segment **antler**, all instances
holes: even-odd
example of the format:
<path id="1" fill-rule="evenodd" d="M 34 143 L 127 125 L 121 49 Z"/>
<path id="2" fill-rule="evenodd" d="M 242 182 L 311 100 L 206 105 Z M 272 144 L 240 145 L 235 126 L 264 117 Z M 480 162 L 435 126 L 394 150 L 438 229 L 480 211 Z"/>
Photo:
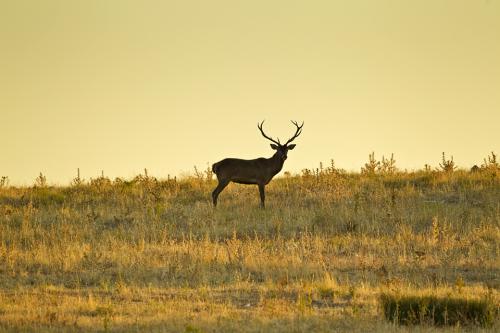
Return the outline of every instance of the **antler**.
<path id="1" fill-rule="evenodd" d="M 281 146 L 280 141 L 279 143 L 279 138 L 278 141 L 275 140 L 265 134 L 262 128 L 263 124 L 265 120 L 263 120 L 262 123 L 258 124 L 257 125 L 257 126 L 261 132 L 262 135 L 267 139 Z"/>
<path id="2" fill-rule="evenodd" d="M 304 124 L 304 122 L 299 126 L 297 122 L 295 121 L 291 121 L 297 128 L 295 133 L 292 138 L 291 138 L 286 142 L 284 146 L 285 146 L 291 142 L 301 134 L 302 128 Z"/>

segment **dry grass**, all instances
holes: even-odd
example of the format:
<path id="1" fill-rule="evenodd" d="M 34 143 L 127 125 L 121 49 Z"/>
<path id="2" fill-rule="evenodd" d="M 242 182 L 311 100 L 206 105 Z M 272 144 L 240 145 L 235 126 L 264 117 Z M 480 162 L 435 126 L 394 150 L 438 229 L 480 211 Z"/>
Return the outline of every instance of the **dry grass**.
<path id="1" fill-rule="evenodd" d="M 366 331 L 414 331 L 457 330 L 424 325 L 414 328 L 397 326 L 385 320 L 378 300 L 382 292 L 413 293 L 421 288 L 437 294 L 487 296 L 498 306 L 500 281 L 500 173 L 490 170 L 474 173 L 461 171 L 376 174 L 348 174 L 331 167 L 323 170 L 307 171 L 301 176 L 288 176 L 274 180 L 267 188 L 267 210 L 259 209 L 258 190 L 253 187 L 231 185 L 220 195 L 220 206 L 215 211 L 210 204 L 210 192 L 216 184 L 203 173 L 181 180 L 157 180 L 142 175 L 131 181 L 100 178 L 87 182 L 80 179 L 71 187 L 49 187 L 45 182 L 29 188 L 0 187 L 0 331 L 70 331 L 243 332 Z M 469 325 L 468 330 L 500 330 L 497 317 L 489 329 Z"/>

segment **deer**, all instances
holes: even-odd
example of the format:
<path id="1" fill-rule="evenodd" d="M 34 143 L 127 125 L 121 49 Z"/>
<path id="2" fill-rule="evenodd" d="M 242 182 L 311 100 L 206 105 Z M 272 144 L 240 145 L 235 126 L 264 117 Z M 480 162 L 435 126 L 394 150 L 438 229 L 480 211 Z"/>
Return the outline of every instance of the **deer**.
<path id="1" fill-rule="evenodd" d="M 272 157 L 268 158 L 260 158 L 248 160 L 235 158 L 226 158 L 212 165 L 212 171 L 217 176 L 218 184 L 212 193 L 213 207 L 217 207 L 217 200 L 219 195 L 230 182 L 249 185 L 249 184 L 258 185 L 261 203 L 261 208 L 265 209 L 265 186 L 270 182 L 273 177 L 281 171 L 289 150 L 293 150 L 297 144 L 289 144 L 293 141 L 301 134 L 304 122 L 299 126 L 296 121 L 291 121 L 296 127 L 296 133 L 282 145 L 279 139 L 275 140 L 264 133 L 263 127 L 264 121 L 257 125 L 263 137 L 272 142 L 270 145 L 272 149 L 276 151 Z"/>

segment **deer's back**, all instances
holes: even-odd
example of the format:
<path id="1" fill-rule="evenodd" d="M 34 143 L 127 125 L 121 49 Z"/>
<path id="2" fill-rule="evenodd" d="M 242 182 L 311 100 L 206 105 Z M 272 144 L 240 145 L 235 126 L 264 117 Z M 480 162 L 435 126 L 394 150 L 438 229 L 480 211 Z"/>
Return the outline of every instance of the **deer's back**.
<path id="1" fill-rule="evenodd" d="M 263 158 L 248 160 L 233 158 L 226 158 L 214 164 L 212 168 L 213 172 L 216 174 L 218 179 L 224 179 L 239 183 L 248 184 L 256 184 L 268 178 L 266 163 L 267 159 Z"/>

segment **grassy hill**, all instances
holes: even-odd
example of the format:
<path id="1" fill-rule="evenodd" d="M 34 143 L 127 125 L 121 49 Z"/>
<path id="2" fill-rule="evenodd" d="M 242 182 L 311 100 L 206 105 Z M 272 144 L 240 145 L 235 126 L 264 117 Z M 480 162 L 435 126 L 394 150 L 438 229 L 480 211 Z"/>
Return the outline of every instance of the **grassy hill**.
<path id="1" fill-rule="evenodd" d="M 216 184 L 208 170 L 183 179 L 160 180 L 142 175 L 132 180 L 98 178 L 87 182 L 77 178 L 71 186 L 60 187 L 48 186 L 42 174 L 33 187 L 0 187 L 0 331 L 38 330 L 42 332 L 103 331 L 210 332 L 228 331 L 249 332 L 356 331 L 407 331 L 412 327 L 394 325 L 384 319 L 380 294 L 413 295 L 424 292 L 434 295 L 460 297 L 469 300 L 489 300 L 496 306 L 493 326 L 470 326 L 471 330 L 499 330 L 498 315 L 500 279 L 500 171 L 485 168 L 473 173 L 461 170 L 404 172 L 366 168 L 362 174 L 339 170 L 332 167 L 304 171 L 301 175 L 285 175 L 272 181 L 267 187 L 267 209 L 260 209 L 257 186 L 230 185 L 220 196 L 218 209 L 211 207 L 210 194 Z M 433 331 L 437 329 L 430 325 L 420 325 L 419 331 Z"/>

